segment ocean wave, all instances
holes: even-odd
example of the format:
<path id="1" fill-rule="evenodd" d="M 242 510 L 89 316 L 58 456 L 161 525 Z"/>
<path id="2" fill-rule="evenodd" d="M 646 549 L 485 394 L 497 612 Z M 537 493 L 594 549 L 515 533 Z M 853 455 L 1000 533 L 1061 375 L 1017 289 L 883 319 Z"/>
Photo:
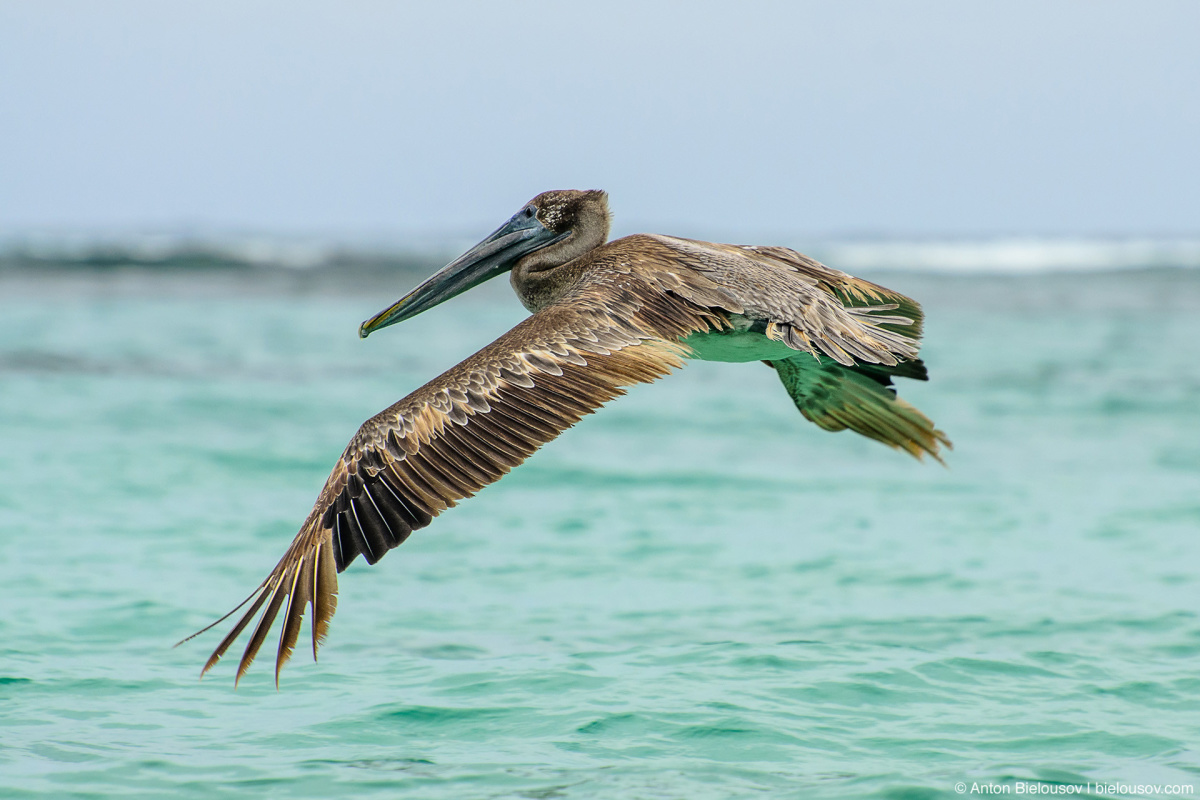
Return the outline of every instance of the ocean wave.
<path id="1" fill-rule="evenodd" d="M 237 236 L 208 237 L 189 235 L 159 234 L 104 236 L 46 234 L 30 235 L 0 234 L 0 269 L 58 268 L 99 270 L 130 267 L 169 270 L 224 270 L 279 269 L 291 271 L 333 269 L 403 270 L 436 266 L 454 255 L 449 248 L 428 240 L 397 244 L 368 242 L 353 243 L 309 237 Z"/>
<path id="2" fill-rule="evenodd" d="M 471 244 L 455 237 L 411 239 L 382 242 L 352 242 L 306 237 L 256 235 L 211 237 L 165 234 L 107 236 L 0 234 L 0 269 L 43 268 L 106 269 L 135 267 L 155 269 L 277 269 L 297 271 L 328 269 L 361 269 L 391 271 L 435 268 Z M 1152 268 L 1200 268 L 1200 238 L 1007 237 L 988 239 L 961 239 L 791 240 L 788 244 L 830 265 L 853 273 L 885 270 L 958 274 L 1023 274 L 1130 270 Z"/>
<path id="3" fill-rule="evenodd" d="M 1152 268 L 1200 268 L 1200 238 L 1153 239 L 1043 238 L 1012 237 L 986 240 L 937 240 L 919 241 L 887 240 L 868 242 L 831 242 L 813 249 L 813 254 L 827 263 L 850 272 L 887 269 L 955 273 L 1006 273 L 1027 274 L 1049 272 L 1111 271 Z"/>

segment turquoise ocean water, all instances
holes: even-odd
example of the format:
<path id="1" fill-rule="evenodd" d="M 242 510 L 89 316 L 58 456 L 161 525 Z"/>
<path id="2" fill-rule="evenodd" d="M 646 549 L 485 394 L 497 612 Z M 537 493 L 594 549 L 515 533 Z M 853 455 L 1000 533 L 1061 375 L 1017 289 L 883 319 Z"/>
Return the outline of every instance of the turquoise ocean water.
<path id="1" fill-rule="evenodd" d="M 232 662 L 196 681 L 216 632 L 172 650 L 171 644 L 228 610 L 262 579 L 293 536 L 332 464 L 360 422 L 504 331 L 524 313 L 501 283 L 361 342 L 357 323 L 401 295 L 417 276 L 253 270 L 160 271 L 116 268 L 7 270 L 0 284 L 0 797 L 937 798 L 1032 786 L 1048 791 L 1100 782 L 1200 788 L 1200 270 L 1168 270 L 970 277 L 909 273 L 867 274 L 924 302 L 931 382 L 900 387 L 955 440 L 947 468 L 921 463 L 849 434 L 826 434 L 803 420 L 766 367 L 701 363 L 641 388 L 578 425 L 501 482 L 442 516 L 373 568 L 358 561 L 342 576 L 339 611 L 317 665 L 300 648 L 277 692 L 265 657 L 234 692 Z"/>

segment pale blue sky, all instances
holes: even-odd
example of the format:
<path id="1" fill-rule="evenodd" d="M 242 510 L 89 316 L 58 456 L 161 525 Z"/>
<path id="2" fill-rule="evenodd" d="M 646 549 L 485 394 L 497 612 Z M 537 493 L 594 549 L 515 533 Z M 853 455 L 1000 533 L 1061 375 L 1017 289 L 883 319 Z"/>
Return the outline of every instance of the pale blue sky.
<path id="1" fill-rule="evenodd" d="M 31 2 L 0 0 L 0 229 L 260 231 L 346 237 L 485 233 L 536 192 L 550 188 L 604 188 L 610 192 L 620 231 L 651 230 L 731 240 L 807 235 L 1194 234 L 1200 229 L 1200 2 L 848 2 L 844 3 L 486 2 Z"/>

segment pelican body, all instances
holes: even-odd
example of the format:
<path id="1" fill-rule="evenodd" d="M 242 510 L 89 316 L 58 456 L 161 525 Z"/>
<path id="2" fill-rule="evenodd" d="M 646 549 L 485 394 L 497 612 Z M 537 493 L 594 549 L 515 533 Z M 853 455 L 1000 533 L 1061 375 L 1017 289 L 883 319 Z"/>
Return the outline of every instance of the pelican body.
<path id="1" fill-rule="evenodd" d="M 605 192 L 572 190 L 541 193 L 487 238 L 360 327 L 362 337 L 412 317 L 506 271 L 529 317 L 491 344 L 364 423 L 341 456 L 290 548 L 254 593 L 212 627 L 250 603 L 250 607 L 217 646 L 200 674 L 208 671 L 261 612 L 236 672 L 242 678 L 281 612 L 284 622 L 276 655 L 275 679 L 293 651 L 307 607 L 313 609 L 311 628 L 314 659 L 336 608 L 337 574 L 361 554 L 371 565 L 440 513 L 505 475 L 542 445 L 635 383 L 655 381 L 691 358 L 729 362 L 764 362 L 775 370 L 800 413 L 827 431 L 851 430 L 921 458 L 927 454 L 940 461 L 940 448 L 951 444 L 926 416 L 896 396 L 892 377 L 928 378 L 918 354 L 923 312 L 913 299 L 830 268 L 787 248 L 718 244 L 659 235 L 639 234 L 608 242 L 609 214 Z"/>

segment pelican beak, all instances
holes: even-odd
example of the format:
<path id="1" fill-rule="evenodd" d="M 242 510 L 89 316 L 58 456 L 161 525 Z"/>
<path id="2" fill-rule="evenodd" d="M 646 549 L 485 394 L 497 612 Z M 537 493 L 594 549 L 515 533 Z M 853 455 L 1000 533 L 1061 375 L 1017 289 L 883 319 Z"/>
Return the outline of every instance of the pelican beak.
<path id="1" fill-rule="evenodd" d="M 423 282 L 393 305 L 364 322 L 358 331 L 361 339 L 380 329 L 411 318 L 471 288 L 511 269 L 523 256 L 563 239 L 568 233 L 557 234 L 545 227 L 537 218 L 534 207 L 528 206 L 485 239 Z"/>

